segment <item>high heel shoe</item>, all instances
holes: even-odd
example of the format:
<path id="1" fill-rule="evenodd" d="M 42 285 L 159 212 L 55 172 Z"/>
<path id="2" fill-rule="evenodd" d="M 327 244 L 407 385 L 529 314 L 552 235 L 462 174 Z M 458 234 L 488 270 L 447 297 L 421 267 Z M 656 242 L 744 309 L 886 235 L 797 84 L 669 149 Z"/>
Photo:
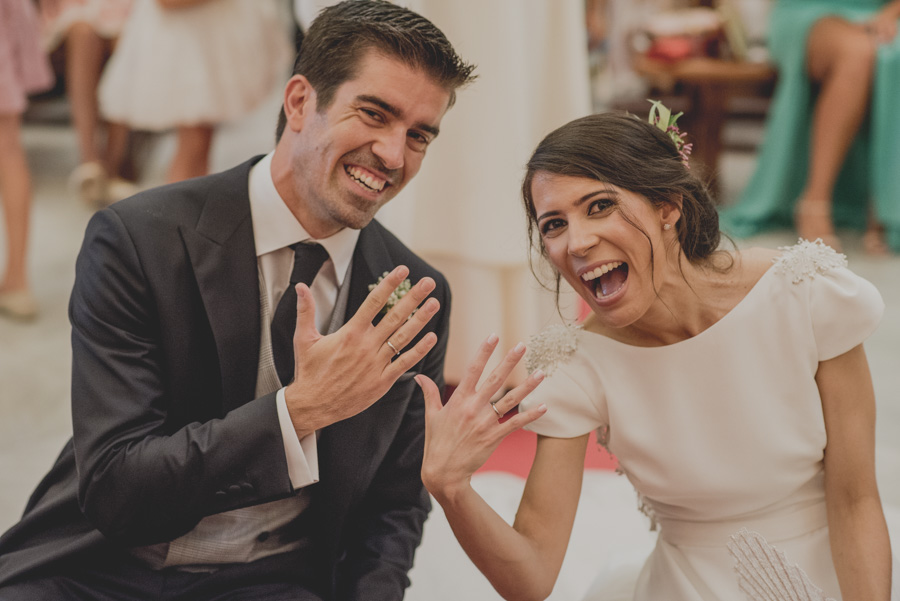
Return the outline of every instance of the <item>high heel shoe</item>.
<path id="1" fill-rule="evenodd" d="M 839 252 L 841 251 L 841 244 L 834 228 L 830 203 L 818 201 L 809 201 L 804 199 L 797 202 L 794 213 L 795 225 L 798 234 L 801 238 L 813 241 L 820 239 L 827 245 Z"/>
<path id="2" fill-rule="evenodd" d="M 36 301 L 30 290 L 15 290 L 4 292 L 0 292 L 0 314 L 21 321 L 29 321 L 34 319 L 38 313 L 38 309 Z"/>
<path id="3" fill-rule="evenodd" d="M 881 226 L 870 226 L 864 233 L 861 240 L 864 252 L 868 255 L 876 257 L 883 257 L 890 256 L 891 252 L 890 248 L 884 238 L 884 228 Z"/>
<path id="4" fill-rule="evenodd" d="M 103 204 L 104 207 L 134 195 L 140 190 L 136 184 L 121 177 L 114 177 L 109 180 L 106 195 Z"/>
<path id="5" fill-rule="evenodd" d="M 102 164 L 96 161 L 79 164 L 71 174 L 69 180 L 70 187 L 75 191 L 81 201 L 93 208 L 104 206 L 106 201 L 108 177 Z"/>

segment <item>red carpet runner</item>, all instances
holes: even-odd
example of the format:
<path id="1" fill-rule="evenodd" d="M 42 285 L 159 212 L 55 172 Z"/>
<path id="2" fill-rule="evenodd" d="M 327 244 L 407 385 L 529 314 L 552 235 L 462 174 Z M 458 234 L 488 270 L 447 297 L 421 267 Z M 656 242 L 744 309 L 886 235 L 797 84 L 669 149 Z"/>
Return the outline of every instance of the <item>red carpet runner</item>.
<path id="1" fill-rule="evenodd" d="M 492 471 L 505 471 L 526 478 L 529 471 L 535 455 L 537 435 L 531 432 L 519 429 L 504 439 L 479 472 Z M 596 443 L 596 433 L 591 433 L 585 459 L 585 469 L 597 469 L 614 470 L 618 464 L 614 458 Z M 446 385 L 444 392 L 444 403 L 450 397 L 455 389 L 455 385 Z"/>
<path id="2" fill-rule="evenodd" d="M 503 441 L 479 471 L 505 471 L 522 477 L 526 477 L 533 461 L 536 445 L 536 434 L 528 431 L 520 430 L 514 432 Z M 596 443 L 596 436 L 592 432 L 585 460 L 585 468 L 614 470 L 616 466 L 616 460 Z"/>

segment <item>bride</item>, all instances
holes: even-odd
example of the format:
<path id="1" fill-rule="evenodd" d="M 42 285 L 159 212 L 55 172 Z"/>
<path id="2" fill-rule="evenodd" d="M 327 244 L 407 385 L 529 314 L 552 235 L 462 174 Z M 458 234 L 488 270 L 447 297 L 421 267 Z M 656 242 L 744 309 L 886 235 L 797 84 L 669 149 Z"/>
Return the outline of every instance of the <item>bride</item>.
<path id="1" fill-rule="evenodd" d="M 494 335 L 484 342 L 452 398 L 442 407 L 437 387 L 425 376 L 416 376 L 426 398 L 426 445 L 422 476 L 468 555 L 505 599 L 543 599 L 551 593 L 563 560 L 579 499 L 588 434 L 595 429 L 638 492 L 642 508 L 660 530 L 656 546 L 630 588 L 636 601 L 701 601 L 750 599 L 833 599 L 885 601 L 891 598 L 891 550 L 874 473 L 874 393 L 862 344 L 882 317 L 883 301 L 873 286 L 847 269 L 845 258 L 820 242 L 803 241 L 780 252 L 757 248 L 736 252 L 720 250 L 717 212 L 704 186 L 687 168 L 682 138 L 667 110 L 655 106 L 651 124 L 627 115 L 598 114 L 573 121 L 545 137 L 528 163 L 522 190 L 531 240 L 555 271 L 557 289 L 563 277 L 593 310 L 582 326 L 555 326 L 534 337 L 526 359 L 531 376 L 497 400 L 490 403 L 526 350 L 520 344 L 480 383 L 482 372 L 498 342 Z M 513 526 L 508 526 L 470 486 L 471 477 L 506 435 L 525 425 L 539 434 L 537 450 Z M 518 405 L 518 414 L 499 420 Z"/>

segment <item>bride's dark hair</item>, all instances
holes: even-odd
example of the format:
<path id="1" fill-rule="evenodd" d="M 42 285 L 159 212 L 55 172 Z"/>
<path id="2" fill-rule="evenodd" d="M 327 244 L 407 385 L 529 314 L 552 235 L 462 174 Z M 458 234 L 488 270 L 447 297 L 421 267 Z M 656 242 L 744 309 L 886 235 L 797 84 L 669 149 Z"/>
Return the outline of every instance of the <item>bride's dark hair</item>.
<path id="1" fill-rule="evenodd" d="M 522 195 L 527 216 L 529 241 L 532 248 L 537 248 L 541 256 L 546 258 L 546 250 L 540 237 L 536 235 L 537 223 L 531 185 L 536 174 L 541 173 L 592 179 L 642 195 L 655 207 L 674 202 L 674 198 L 681 198 L 681 217 L 676 225 L 680 251 L 692 263 L 710 263 L 719 245 L 721 237 L 716 206 L 705 184 L 686 168 L 672 140 L 661 130 L 645 121 L 626 113 L 611 112 L 591 115 L 571 121 L 547 135 L 538 145 L 527 164 L 522 189 Z M 560 274 L 556 274 L 556 287 L 558 292 Z M 629 220 L 639 230 L 649 239 L 646 232 Z"/>

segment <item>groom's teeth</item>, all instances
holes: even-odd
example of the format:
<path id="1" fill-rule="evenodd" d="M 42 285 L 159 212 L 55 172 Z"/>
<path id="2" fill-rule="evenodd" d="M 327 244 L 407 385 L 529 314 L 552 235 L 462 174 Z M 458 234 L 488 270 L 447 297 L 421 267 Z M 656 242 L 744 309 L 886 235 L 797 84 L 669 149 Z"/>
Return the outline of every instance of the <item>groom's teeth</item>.
<path id="1" fill-rule="evenodd" d="M 362 172 L 361 170 L 355 167 L 345 167 L 347 172 L 355 181 L 374 191 L 380 191 L 384 188 L 386 181 L 378 179 Z"/>
<path id="2" fill-rule="evenodd" d="M 584 281 L 590 281 L 597 278 L 613 269 L 617 268 L 623 264 L 621 261 L 617 261 L 605 264 L 590 271 L 585 273 L 581 276 Z"/>

